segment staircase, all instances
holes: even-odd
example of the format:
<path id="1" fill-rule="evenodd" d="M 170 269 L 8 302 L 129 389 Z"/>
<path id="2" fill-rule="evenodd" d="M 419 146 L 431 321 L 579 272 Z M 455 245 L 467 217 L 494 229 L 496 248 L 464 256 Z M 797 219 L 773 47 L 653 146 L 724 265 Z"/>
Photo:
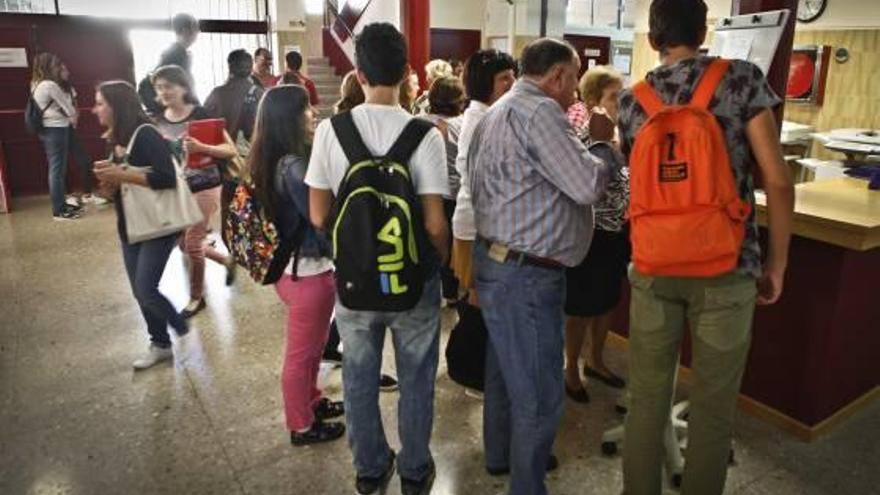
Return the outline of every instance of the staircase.
<path id="1" fill-rule="evenodd" d="M 320 101 L 316 108 L 319 110 L 319 118 L 323 119 L 333 115 L 333 106 L 340 98 L 341 78 L 335 74 L 334 69 L 324 57 L 309 57 L 307 60 L 307 76 L 312 79 L 316 86 L 319 96 Z"/>

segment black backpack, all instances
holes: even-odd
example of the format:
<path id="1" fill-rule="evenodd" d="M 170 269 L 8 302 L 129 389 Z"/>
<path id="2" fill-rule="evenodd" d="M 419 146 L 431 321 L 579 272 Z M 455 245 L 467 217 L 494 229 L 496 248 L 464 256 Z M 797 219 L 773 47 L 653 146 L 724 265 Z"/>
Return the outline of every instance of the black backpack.
<path id="1" fill-rule="evenodd" d="M 347 170 L 332 207 L 328 229 L 332 241 L 338 297 L 341 303 L 348 309 L 370 311 L 406 311 L 416 306 L 422 294 L 432 250 L 424 228 L 421 204 L 411 179 L 408 162 L 433 124 L 420 119 L 411 119 L 385 157 L 374 157 L 366 147 L 349 111 L 333 116 L 331 124 L 349 162 Z"/>
<path id="2" fill-rule="evenodd" d="M 45 108 L 40 108 L 36 101 L 32 92 L 27 101 L 24 113 L 25 126 L 28 131 L 33 134 L 38 134 L 43 131 L 44 127 L 43 122 L 43 115 L 45 112 L 55 101 L 51 99 Z"/>

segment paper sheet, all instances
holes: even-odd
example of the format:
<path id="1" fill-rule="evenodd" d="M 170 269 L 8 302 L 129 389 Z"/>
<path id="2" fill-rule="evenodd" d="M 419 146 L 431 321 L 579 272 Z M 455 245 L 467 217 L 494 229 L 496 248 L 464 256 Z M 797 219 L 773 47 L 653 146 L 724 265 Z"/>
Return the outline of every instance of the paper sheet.
<path id="1" fill-rule="evenodd" d="M 754 33 L 749 31 L 742 31 L 744 32 L 731 33 L 725 37 L 721 51 L 721 57 L 729 59 L 749 60 L 749 56 L 751 52 L 755 37 Z"/>

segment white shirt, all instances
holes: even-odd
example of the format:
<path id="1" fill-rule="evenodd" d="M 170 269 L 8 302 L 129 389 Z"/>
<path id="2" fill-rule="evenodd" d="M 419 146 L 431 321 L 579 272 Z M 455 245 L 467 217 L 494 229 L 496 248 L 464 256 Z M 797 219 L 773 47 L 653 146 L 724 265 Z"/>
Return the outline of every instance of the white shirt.
<path id="1" fill-rule="evenodd" d="M 471 187 L 469 178 L 467 158 L 470 145 L 476 127 L 489 110 L 488 105 L 473 99 L 463 114 L 463 120 L 458 140 L 458 152 L 456 160 L 456 167 L 461 178 L 461 183 L 456 202 L 456 206 L 452 220 L 453 236 L 458 239 L 474 241 L 476 232 L 471 194 Z"/>
<path id="2" fill-rule="evenodd" d="M 73 100 L 73 95 L 64 91 L 58 84 L 50 80 L 42 80 L 32 89 L 34 96 L 34 100 L 41 110 L 45 109 L 43 116 L 43 126 L 52 128 L 69 127 L 72 122 L 71 117 L 76 114 L 76 110 Z"/>
<path id="3" fill-rule="evenodd" d="M 297 277 L 306 277 L 321 274 L 333 270 L 334 267 L 331 259 L 324 257 L 317 258 L 301 257 L 297 261 Z M 293 274 L 293 255 L 284 273 Z"/>
<path id="4" fill-rule="evenodd" d="M 398 106 L 393 106 L 364 103 L 358 106 L 351 111 L 354 122 L 367 149 L 376 157 L 385 156 L 406 125 L 413 117 Z M 335 196 L 349 166 L 348 161 L 332 127 L 330 119 L 324 119 L 317 128 L 313 144 L 310 161 L 304 182 L 312 188 L 332 191 Z M 445 143 L 439 130 L 433 129 L 425 137 L 408 163 L 416 194 L 421 195 L 448 195 L 448 186 Z"/>

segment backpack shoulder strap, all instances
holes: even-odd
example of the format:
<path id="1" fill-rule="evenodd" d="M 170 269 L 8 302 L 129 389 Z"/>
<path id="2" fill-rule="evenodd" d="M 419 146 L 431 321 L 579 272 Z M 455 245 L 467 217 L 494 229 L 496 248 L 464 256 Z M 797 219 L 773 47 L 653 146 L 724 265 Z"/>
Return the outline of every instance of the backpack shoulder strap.
<path id="1" fill-rule="evenodd" d="M 407 124 L 397 139 L 386 154 L 386 158 L 392 160 L 396 163 L 407 166 L 410 159 L 428 132 L 435 127 L 432 123 L 420 118 L 412 118 Z"/>
<path id="2" fill-rule="evenodd" d="M 331 118 L 331 124 L 350 165 L 373 158 L 371 153 L 364 143 L 362 138 L 355 124 L 350 110 L 336 115 Z"/>
<path id="3" fill-rule="evenodd" d="M 718 58 L 711 62 L 701 77 L 691 99 L 690 105 L 704 109 L 708 109 L 711 100 L 727 71 L 730 65 L 730 60 Z"/>
<path id="4" fill-rule="evenodd" d="M 633 87 L 633 94 L 639 104 L 646 113 L 649 118 L 661 111 L 666 106 L 660 98 L 658 94 L 654 89 L 646 80 L 642 80 Z"/>

